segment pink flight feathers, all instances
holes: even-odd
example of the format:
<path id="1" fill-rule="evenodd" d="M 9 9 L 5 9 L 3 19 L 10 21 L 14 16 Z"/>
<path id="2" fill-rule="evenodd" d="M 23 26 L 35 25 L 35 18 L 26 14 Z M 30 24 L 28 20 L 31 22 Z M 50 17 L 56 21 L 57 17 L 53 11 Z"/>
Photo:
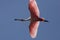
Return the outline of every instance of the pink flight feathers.
<path id="1" fill-rule="evenodd" d="M 39 21 L 37 21 L 33 20 L 39 18 L 40 14 L 38 13 L 40 13 L 36 2 L 35 0 L 30 0 L 29 3 L 28 7 L 29 7 L 30 12 L 31 16 L 31 22 L 29 28 L 30 34 L 32 38 L 35 38 L 36 37 L 39 24 Z"/>
<path id="2" fill-rule="evenodd" d="M 34 21 L 36 22 L 31 22 L 29 28 L 30 34 L 32 38 L 35 38 L 36 37 L 39 24 L 39 21 Z"/>

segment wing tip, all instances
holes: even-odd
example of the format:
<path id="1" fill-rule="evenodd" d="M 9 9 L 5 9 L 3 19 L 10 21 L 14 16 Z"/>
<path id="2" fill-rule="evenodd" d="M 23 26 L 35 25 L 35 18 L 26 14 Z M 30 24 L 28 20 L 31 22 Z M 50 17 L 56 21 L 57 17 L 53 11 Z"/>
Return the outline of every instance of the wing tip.
<path id="1" fill-rule="evenodd" d="M 36 32 L 31 32 L 30 34 L 31 38 L 36 38 L 37 34 L 37 30 Z"/>
<path id="2" fill-rule="evenodd" d="M 31 35 L 31 38 L 36 38 L 36 35 Z"/>

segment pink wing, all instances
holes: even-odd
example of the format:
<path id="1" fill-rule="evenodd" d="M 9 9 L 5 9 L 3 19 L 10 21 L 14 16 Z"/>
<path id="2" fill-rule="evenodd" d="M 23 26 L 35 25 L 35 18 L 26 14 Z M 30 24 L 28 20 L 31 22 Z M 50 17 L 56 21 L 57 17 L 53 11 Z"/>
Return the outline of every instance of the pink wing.
<path id="1" fill-rule="evenodd" d="M 34 19 L 38 19 L 40 15 L 39 12 L 40 14 L 36 1 L 35 0 L 31 0 L 30 2 L 29 0 L 29 10 L 31 14 L 31 22 L 29 28 L 30 34 L 32 38 L 35 38 L 36 37 L 39 24 L 39 21 L 33 21 Z"/>
<path id="2" fill-rule="evenodd" d="M 39 18 L 40 14 L 38 13 L 40 13 L 36 2 L 35 0 L 31 0 L 29 3 L 29 9 L 31 14 L 31 22 L 29 28 L 30 34 L 32 38 L 35 38 L 36 37 L 39 24 L 39 21 L 32 21 L 33 20 Z"/>
<path id="3" fill-rule="evenodd" d="M 35 0 L 31 0 L 33 1 L 30 1 L 28 7 L 29 5 L 29 10 L 31 14 L 31 18 L 33 18 L 31 19 L 39 17 L 40 15 L 39 9 Z"/>
<path id="4" fill-rule="evenodd" d="M 39 21 L 34 21 L 36 22 L 31 22 L 29 28 L 30 34 L 32 38 L 35 38 L 36 37 L 39 24 Z"/>

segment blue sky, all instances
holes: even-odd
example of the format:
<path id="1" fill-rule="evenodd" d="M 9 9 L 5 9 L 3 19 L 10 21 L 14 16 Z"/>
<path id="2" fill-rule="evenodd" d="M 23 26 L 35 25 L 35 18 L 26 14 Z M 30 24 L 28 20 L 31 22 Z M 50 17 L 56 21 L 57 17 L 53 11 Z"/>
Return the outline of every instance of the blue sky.
<path id="1" fill-rule="evenodd" d="M 13 20 L 16 18 L 28 18 L 30 15 L 28 8 L 28 0 L 0 0 L 0 40 L 60 40 L 60 0 L 36 0 L 39 8 L 40 10 L 40 17 L 43 17 L 49 21 L 49 23 L 40 22 L 40 23 L 37 36 L 35 39 L 32 39 L 29 34 L 29 23 L 31 22 L 17 22 Z"/>

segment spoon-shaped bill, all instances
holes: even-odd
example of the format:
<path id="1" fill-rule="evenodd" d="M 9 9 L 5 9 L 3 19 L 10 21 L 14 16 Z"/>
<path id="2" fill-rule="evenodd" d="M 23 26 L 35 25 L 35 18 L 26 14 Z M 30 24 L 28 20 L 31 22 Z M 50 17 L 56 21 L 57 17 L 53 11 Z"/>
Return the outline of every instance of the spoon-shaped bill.
<path id="1" fill-rule="evenodd" d="M 32 38 L 35 38 L 37 34 L 39 23 L 39 21 L 33 21 L 35 22 L 31 22 L 29 27 L 30 35 Z"/>

